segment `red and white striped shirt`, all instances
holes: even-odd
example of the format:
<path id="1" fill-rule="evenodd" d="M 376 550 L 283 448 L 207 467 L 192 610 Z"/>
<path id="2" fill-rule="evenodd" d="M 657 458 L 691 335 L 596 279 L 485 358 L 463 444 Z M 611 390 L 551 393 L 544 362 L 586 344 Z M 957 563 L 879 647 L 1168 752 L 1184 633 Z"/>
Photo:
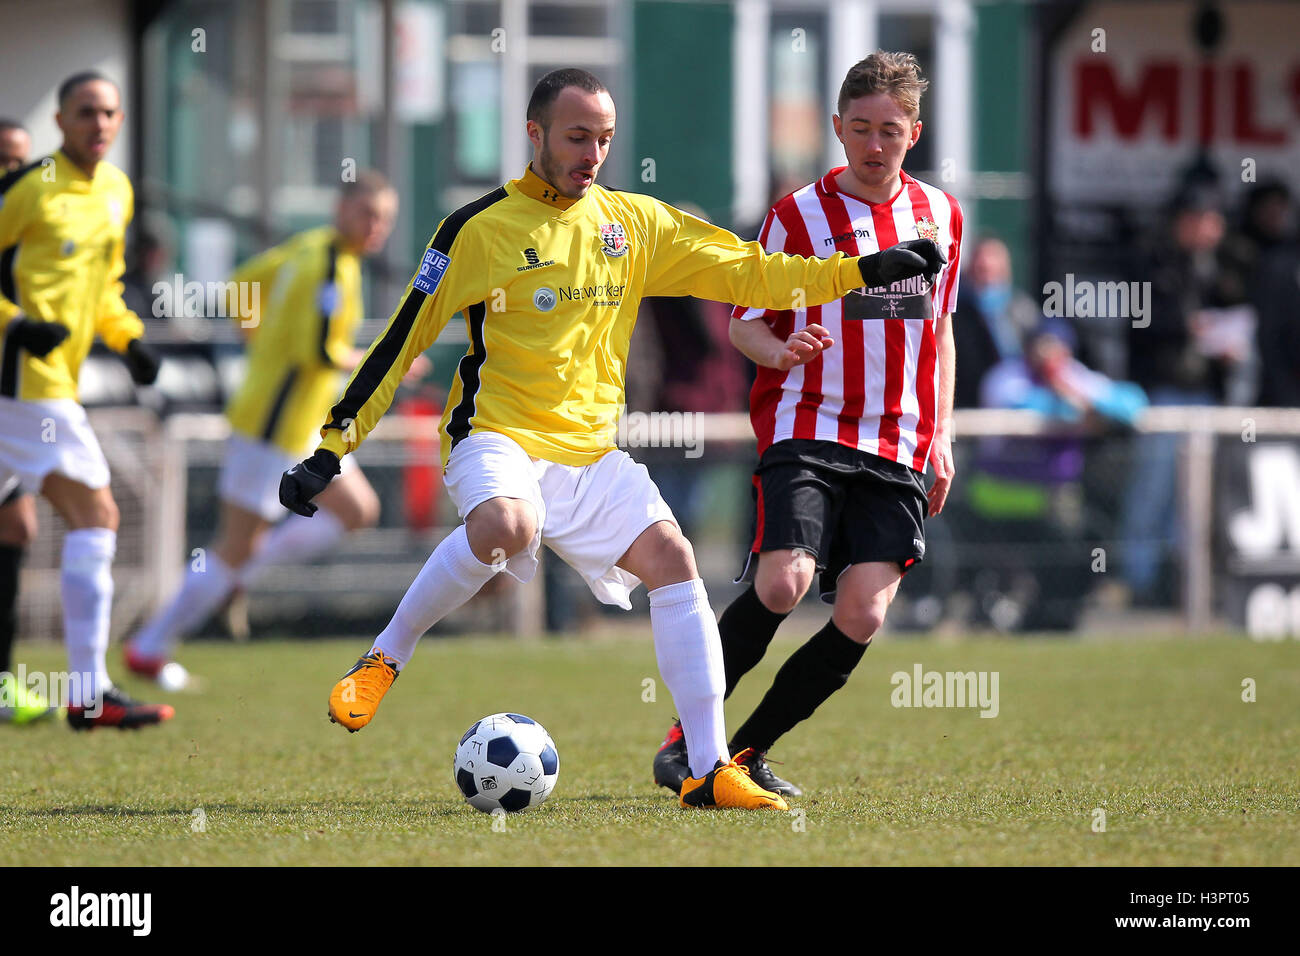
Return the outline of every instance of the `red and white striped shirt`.
<path id="1" fill-rule="evenodd" d="M 766 250 L 805 256 L 867 255 L 921 235 L 920 225 L 934 237 L 949 260 L 932 285 L 919 278 L 893 284 L 889 290 L 857 290 L 840 300 L 792 312 L 735 307 L 733 316 L 747 320 L 762 318 L 782 341 L 810 323 L 824 326 L 837 344 L 807 364 L 785 371 L 760 366 L 751 394 L 751 418 L 761 454 L 774 442 L 795 438 L 833 441 L 925 471 L 937 415 L 939 378 L 934 318 L 954 311 L 958 289 L 962 214 L 956 198 L 901 171 L 901 189 L 888 203 L 871 204 L 839 190 L 834 179 L 845 167 L 836 167 L 820 179 L 779 200 L 766 217 L 759 238 Z"/>

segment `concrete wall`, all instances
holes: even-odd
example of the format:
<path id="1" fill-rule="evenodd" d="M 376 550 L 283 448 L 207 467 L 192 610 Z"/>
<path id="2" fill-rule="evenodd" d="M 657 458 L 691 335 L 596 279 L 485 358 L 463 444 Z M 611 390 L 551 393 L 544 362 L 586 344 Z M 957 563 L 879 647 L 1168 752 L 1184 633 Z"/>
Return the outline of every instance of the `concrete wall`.
<path id="1" fill-rule="evenodd" d="M 84 69 L 97 69 L 123 86 L 124 106 L 130 98 L 127 88 L 130 46 L 127 0 L 3 0 L 3 26 L 0 30 L 0 63 L 4 64 L 0 93 L 0 116 L 16 119 L 26 125 L 33 137 L 33 159 L 58 149 L 62 138 L 53 118 L 56 111 L 55 91 L 64 78 Z M 113 164 L 130 172 L 130 136 L 125 125 L 107 158 Z M 135 119 L 128 114 L 127 125 Z"/>

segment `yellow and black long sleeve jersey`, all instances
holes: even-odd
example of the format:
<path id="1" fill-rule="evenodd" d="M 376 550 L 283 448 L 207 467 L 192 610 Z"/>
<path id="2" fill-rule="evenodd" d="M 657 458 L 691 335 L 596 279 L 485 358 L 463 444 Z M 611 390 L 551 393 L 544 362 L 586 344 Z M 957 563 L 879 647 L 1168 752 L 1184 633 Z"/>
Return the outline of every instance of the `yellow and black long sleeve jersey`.
<path id="1" fill-rule="evenodd" d="M 347 364 L 362 315 L 361 268 L 357 254 L 340 249 L 337 233 L 331 226 L 306 231 L 243 264 L 232 277 L 234 283 L 247 283 L 258 291 L 255 296 L 236 291 L 242 301 L 258 307 L 255 315 L 247 318 L 230 309 L 233 318 L 247 322 L 252 333 L 248 341 L 246 378 L 225 409 L 233 430 L 246 438 L 271 443 L 295 457 L 309 453 L 332 402 L 337 398 L 343 377 L 340 368 Z"/>
<path id="2" fill-rule="evenodd" d="M 592 463 L 614 447 L 629 345 L 642 296 L 693 296 L 767 308 L 788 308 L 830 301 L 863 284 L 856 258 L 808 259 L 765 252 L 758 242 L 743 242 L 731 233 L 649 197 L 594 187 L 579 201 L 561 196 L 529 168 L 524 175 L 448 216 L 437 229 L 395 314 L 351 377 L 323 427 L 321 447 L 340 455 L 356 449 L 388 407 L 401 377 L 456 313 L 464 311 L 471 343 L 456 372 L 442 421 L 441 455 L 444 466 L 454 444 L 478 429 L 512 437 L 530 456 L 572 466 Z"/>
<path id="3" fill-rule="evenodd" d="M 125 230 L 133 215 L 133 191 L 127 175 L 107 162 L 99 162 L 91 178 L 61 151 L 0 178 L 0 331 L 20 312 L 41 320 L 61 322 L 71 330 L 67 340 L 40 359 L 5 339 L 0 359 L 0 395 L 29 401 L 58 398 L 77 398 L 79 370 L 97 334 L 113 351 L 124 352 L 130 342 L 143 334 L 143 323 L 123 302 L 121 278 L 124 271 Z"/>

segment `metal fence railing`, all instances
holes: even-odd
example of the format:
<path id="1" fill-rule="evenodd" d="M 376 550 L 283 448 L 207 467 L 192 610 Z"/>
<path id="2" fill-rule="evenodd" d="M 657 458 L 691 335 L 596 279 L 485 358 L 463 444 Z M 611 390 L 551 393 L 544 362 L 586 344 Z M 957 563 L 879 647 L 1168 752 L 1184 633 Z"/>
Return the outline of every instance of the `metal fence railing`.
<path id="1" fill-rule="evenodd" d="M 1062 427 L 1028 411 L 962 410 L 955 414 L 957 477 L 945 514 L 927 522 L 927 557 L 904 583 L 890 626 L 918 629 L 939 627 L 1069 631 L 1098 601 L 1163 610 L 1192 632 L 1232 625 L 1262 636 L 1300 635 L 1300 409 L 1154 407 L 1143 412 L 1134 431 L 1121 433 Z M 352 535 L 335 553 L 311 565 L 271 568 L 251 591 L 253 625 L 260 634 L 331 634 L 378 631 L 435 545 L 459 521 L 442 491 L 437 458 L 437 417 L 394 412 L 370 436 L 357 457 L 384 505 L 380 526 Z M 144 409 L 104 409 L 90 415 L 113 470 L 113 490 L 121 510 L 113 630 L 118 638 L 177 588 L 187 556 L 213 538 L 217 509 L 215 484 L 228 427 L 220 414 L 180 414 L 161 421 Z M 719 610 L 730 598 L 751 529 L 750 473 L 756 450 L 745 414 L 708 414 L 691 420 L 690 449 L 669 425 L 645 448 L 630 436 L 628 451 L 649 467 L 694 543 L 702 574 Z M 567 632 L 602 613 L 575 574 L 552 556 L 527 587 L 500 575 L 490 589 L 437 627 L 439 631 Z M 26 562 L 20 604 L 20 634 L 55 638 L 62 633 L 57 589 L 62 524 L 42 502 L 42 531 Z M 1127 584 L 1139 578 L 1150 582 L 1145 594 Z"/>

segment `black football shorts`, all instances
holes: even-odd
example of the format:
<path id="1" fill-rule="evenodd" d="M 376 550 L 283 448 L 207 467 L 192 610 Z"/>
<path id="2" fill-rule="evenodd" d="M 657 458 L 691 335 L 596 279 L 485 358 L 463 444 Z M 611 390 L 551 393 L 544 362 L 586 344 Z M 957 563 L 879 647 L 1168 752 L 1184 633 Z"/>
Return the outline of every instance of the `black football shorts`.
<path id="1" fill-rule="evenodd" d="M 872 562 L 896 562 L 903 573 L 922 560 L 925 552 L 924 523 L 928 505 L 922 475 L 910 467 L 830 441 L 787 439 L 768 447 L 754 473 L 755 535 L 740 581 L 753 580 L 759 552 L 801 549 L 816 558 L 822 600 L 832 602 L 839 575 L 852 564 Z"/>

